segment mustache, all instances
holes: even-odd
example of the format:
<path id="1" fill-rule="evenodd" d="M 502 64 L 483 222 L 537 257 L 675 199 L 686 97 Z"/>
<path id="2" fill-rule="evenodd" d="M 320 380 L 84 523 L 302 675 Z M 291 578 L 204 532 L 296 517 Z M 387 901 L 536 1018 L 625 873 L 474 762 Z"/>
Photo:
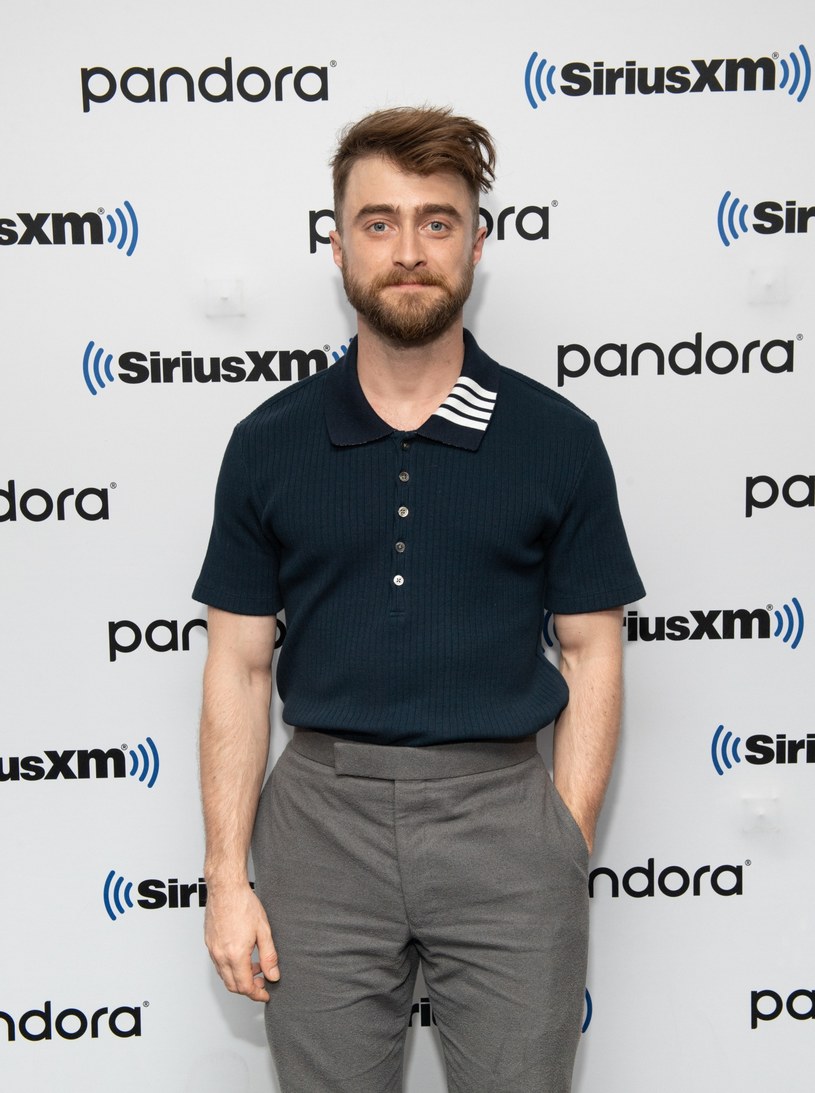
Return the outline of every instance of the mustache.
<path id="1" fill-rule="evenodd" d="M 407 271 L 394 270 L 387 273 L 379 275 L 372 280 L 370 288 L 374 293 L 386 287 L 404 285 L 420 285 L 438 287 L 448 292 L 450 291 L 449 284 L 446 278 L 427 270 L 418 269 L 411 272 Z"/>

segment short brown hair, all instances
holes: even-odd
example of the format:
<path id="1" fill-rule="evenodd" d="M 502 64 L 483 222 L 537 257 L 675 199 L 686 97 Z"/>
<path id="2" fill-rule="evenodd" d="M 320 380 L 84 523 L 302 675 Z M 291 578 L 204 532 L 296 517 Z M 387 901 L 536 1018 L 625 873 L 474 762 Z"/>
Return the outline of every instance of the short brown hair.
<path id="1" fill-rule="evenodd" d="M 496 156 L 493 140 L 485 128 L 470 118 L 453 115 L 450 108 L 415 107 L 398 107 L 375 112 L 346 127 L 341 134 L 336 152 L 331 162 L 333 174 L 335 219 L 339 228 L 341 208 L 350 171 L 356 159 L 371 155 L 384 156 L 404 171 L 421 175 L 448 172 L 456 174 L 464 180 L 472 195 L 477 223 L 479 192 L 489 192 L 493 182 Z"/>

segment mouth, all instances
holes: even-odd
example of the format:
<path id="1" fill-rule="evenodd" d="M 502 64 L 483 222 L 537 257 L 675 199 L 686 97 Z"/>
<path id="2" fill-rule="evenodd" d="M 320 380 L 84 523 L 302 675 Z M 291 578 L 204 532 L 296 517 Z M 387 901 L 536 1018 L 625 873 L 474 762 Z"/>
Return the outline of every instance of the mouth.
<path id="1" fill-rule="evenodd" d="M 394 281 L 382 287 L 388 288 L 392 288 L 404 290 L 412 290 L 434 288 L 443 288 L 437 281 L 415 280 L 406 280 L 404 281 Z"/>

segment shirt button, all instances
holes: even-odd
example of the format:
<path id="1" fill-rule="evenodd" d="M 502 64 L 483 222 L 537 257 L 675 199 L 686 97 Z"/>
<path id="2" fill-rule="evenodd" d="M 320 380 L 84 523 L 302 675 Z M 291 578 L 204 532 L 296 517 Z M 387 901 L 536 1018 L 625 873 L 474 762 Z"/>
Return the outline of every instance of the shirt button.
<path id="1" fill-rule="evenodd" d="M 406 544 L 402 541 L 398 541 L 395 545 L 395 550 L 400 553 L 404 553 L 406 548 Z"/>
<path id="2" fill-rule="evenodd" d="M 405 579 L 402 575 L 395 575 L 393 578 L 393 583 L 397 586 L 403 586 Z"/>
<path id="3" fill-rule="evenodd" d="M 408 440 L 404 440 L 401 442 L 401 446 L 402 450 L 408 450 L 410 447 L 410 443 Z"/>
<path id="4" fill-rule="evenodd" d="M 409 509 L 405 506 L 400 506 L 397 511 L 399 516 L 403 518 L 409 514 Z"/>
<path id="5" fill-rule="evenodd" d="M 405 469 L 399 473 L 398 477 L 401 482 L 408 482 L 410 477 L 409 473 Z"/>

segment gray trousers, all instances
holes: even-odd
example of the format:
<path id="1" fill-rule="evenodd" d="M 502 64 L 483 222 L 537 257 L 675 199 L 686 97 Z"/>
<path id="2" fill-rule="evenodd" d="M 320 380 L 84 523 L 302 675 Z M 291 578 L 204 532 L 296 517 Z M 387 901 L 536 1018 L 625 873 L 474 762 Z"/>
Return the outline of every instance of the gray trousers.
<path id="1" fill-rule="evenodd" d="M 407 748 L 338 742 L 336 738 L 297 729 L 262 792 L 253 838 L 256 890 L 267 911 L 280 960 L 281 980 L 270 986 L 265 1025 L 283 1093 L 399 1093 L 402 1087 L 403 1051 L 417 969 L 420 961 L 442 1042 L 449 1093 L 568 1093 L 582 1019 L 588 938 L 587 849 L 580 830 L 554 788 L 533 740 Z"/>

